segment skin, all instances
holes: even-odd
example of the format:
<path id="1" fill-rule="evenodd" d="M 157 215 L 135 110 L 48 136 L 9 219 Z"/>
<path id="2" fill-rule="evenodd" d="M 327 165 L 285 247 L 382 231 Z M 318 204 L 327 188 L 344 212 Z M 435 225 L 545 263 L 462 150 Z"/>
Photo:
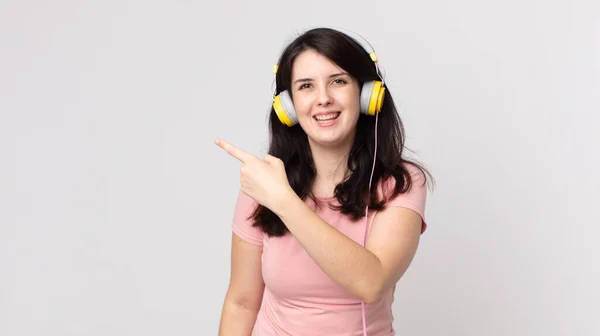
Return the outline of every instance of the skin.
<path id="1" fill-rule="evenodd" d="M 411 263 L 418 247 L 421 230 L 421 218 L 415 211 L 399 207 L 390 207 L 378 212 L 364 247 L 330 226 L 311 210 L 293 191 L 288 182 L 283 161 L 270 155 L 259 158 L 221 139 L 216 139 L 215 143 L 226 152 L 241 163 L 240 176 L 241 190 L 257 202 L 267 207 L 280 217 L 290 232 L 328 276 L 358 298 L 368 303 L 376 302 L 397 283 Z M 357 81 L 329 60 L 313 51 L 305 51 L 297 57 L 292 72 L 292 86 L 294 103 L 300 126 L 307 132 L 317 172 L 314 188 L 316 195 L 331 195 L 335 187 L 347 173 L 344 167 L 351 147 L 359 114 L 359 87 Z M 248 244 L 234 235 L 232 239 L 232 270 L 230 286 L 224 304 L 219 335 L 249 335 L 260 307 L 264 285 L 260 271 L 262 248 Z M 313 117 L 324 111 L 342 112 L 334 126 L 321 128 Z"/>

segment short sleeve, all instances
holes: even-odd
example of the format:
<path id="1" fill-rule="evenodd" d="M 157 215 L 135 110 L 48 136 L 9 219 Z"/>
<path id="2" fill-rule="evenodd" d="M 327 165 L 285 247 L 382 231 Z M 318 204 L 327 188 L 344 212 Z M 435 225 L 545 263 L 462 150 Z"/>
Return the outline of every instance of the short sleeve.
<path id="1" fill-rule="evenodd" d="M 410 164 L 406 164 L 405 167 L 410 174 L 412 182 L 411 187 L 406 193 L 401 193 L 387 201 L 386 206 L 394 206 L 407 208 L 413 210 L 421 216 L 422 222 L 421 234 L 424 233 L 427 227 L 427 223 L 425 219 L 425 209 L 427 193 L 427 187 L 425 181 L 425 176 L 421 170 Z M 393 183 L 395 183 L 394 179 Z"/>
<path id="2" fill-rule="evenodd" d="M 263 245 L 263 239 L 264 235 L 260 227 L 252 227 L 253 221 L 247 218 L 252 214 L 256 206 L 256 203 L 253 199 L 246 195 L 240 190 L 237 199 L 235 206 L 232 225 L 232 229 L 235 234 L 245 241 L 251 244 L 261 246 Z"/>

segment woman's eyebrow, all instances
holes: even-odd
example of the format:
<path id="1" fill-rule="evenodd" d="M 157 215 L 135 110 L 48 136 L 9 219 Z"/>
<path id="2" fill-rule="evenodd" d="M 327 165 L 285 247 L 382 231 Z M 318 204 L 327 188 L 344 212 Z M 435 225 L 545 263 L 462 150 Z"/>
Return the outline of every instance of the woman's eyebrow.
<path id="1" fill-rule="evenodd" d="M 341 73 L 337 73 L 330 76 L 330 78 L 333 77 L 342 76 L 349 75 L 348 73 L 344 72 L 339 72 Z"/>

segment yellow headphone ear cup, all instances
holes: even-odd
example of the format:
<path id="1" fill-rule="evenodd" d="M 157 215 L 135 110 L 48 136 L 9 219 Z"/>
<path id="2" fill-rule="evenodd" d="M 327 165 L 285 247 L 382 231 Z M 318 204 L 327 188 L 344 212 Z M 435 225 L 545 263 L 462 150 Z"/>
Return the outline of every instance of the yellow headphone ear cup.
<path id="1" fill-rule="evenodd" d="M 296 113 L 290 96 L 288 91 L 283 91 L 278 95 L 274 97 L 273 108 L 280 121 L 281 122 L 289 127 L 293 126 L 298 123 Z"/>
<path id="2" fill-rule="evenodd" d="M 360 101 L 361 113 L 369 115 L 374 115 L 381 111 L 383 104 L 385 93 L 385 87 L 383 87 L 381 81 L 370 81 L 364 83 L 361 93 Z"/>
<path id="3" fill-rule="evenodd" d="M 375 89 L 371 98 L 371 102 L 374 106 L 373 107 L 372 114 L 370 109 L 369 114 L 373 115 L 380 112 L 383 105 L 385 94 L 385 87 L 383 87 L 381 82 L 377 81 L 375 87 Z"/>

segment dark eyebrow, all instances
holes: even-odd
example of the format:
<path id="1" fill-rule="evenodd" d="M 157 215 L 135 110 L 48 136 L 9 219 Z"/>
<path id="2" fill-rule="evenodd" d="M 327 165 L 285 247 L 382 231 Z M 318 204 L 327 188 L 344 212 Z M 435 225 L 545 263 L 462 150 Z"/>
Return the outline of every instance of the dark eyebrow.
<path id="1" fill-rule="evenodd" d="M 311 78 L 302 78 L 294 81 L 294 84 L 301 82 L 308 82 L 312 80 Z M 330 78 L 332 78 L 334 77 L 348 75 L 348 73 L 344 72 L 339 72 L 341 73 L 337 73 L 330 75 Z"/>

